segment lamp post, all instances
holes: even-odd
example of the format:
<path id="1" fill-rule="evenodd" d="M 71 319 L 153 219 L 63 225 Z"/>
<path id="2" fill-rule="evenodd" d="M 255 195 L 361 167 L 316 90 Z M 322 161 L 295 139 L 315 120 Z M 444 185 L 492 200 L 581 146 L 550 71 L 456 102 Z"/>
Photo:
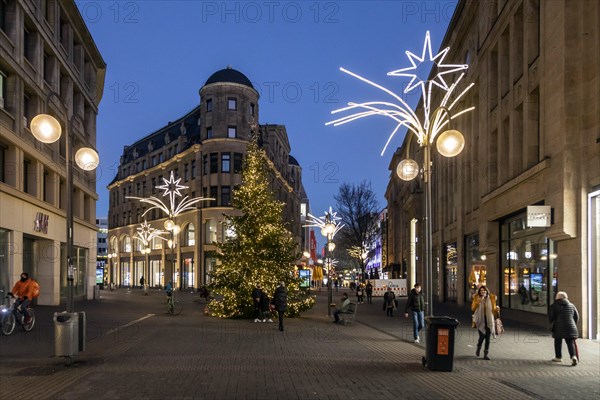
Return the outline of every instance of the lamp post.
<path id="1" fill-rule="evenodd" d="M 153 209 L 159 209 L 167 215 L 167 219 L 164 223 L 164 227 L 170 234 L 170 238 L 167 243 L 171 250 L 172 269 L 172 282 L 175 286 L 175 263 L 174 250 L 177 243 L 177 235 L 181 232 L 181 227 L 174 222 L 174 219 L 183 212 L 195 209 L 195 204 L 201 201 L 209 201 L 215 199 L 202 197 L 189 198 L 187 195 L 182 198 L 180 202 L 176 202 L 176 197 L 182 197 L 181 190 L 190 188 L 180 184 L 181 178 L 175 179 L 174 171 L 171 171 L 169 179 L 163 178 L 163 184 L 154 188 L 164 191 L 163 197 L 169 196 L 169 203 L 167 204 L 160 199 L 154 196 L 148 198 L 144 198 L 132 196 L 125 196 L 129 199 L 135 199 L 143 203 L 152 205 L 141 215 L 144 216 Z"/>
<path id="2" fill-rule="evenodd" d="M 45 106 L 48 110 L 48 105 L 51 98 L 55 97 L 64 108 L 64 120 L 68 121 L 65 127 L 66 194 L 65 198 L 66 214 L 66 246 L 67 264 L 66 268 L 67 274 L 67 312 L 72 313 L 74 310 L 74 297 L 73 236 L 73 208 L 72 204 L 73 178 L 72 164 L 73 154 L 74 130 L 72 126 L 74 120 L 80 118 L 77 114 L 73 114 L 69 120 L 67 113 L 69 109 L 60 101 L 60 97 L 55 91 L 50 91 L 46 98 Z M 43 143 L 53 143 L 60 139 L 62 131 L 60 123 L 52 116 L 48 114 L 39 114 L 32 119 L 30 127 L 32 133 L 37 140 Z M 99 162 L 99 157 L 95 150 L 87 147 L 82 147 L 75 153 L 75 161 L 80 168 L 85 171 L 91 171 L 95 169 Z"/>
<path id="3" fill-rule="evenodd" d="M 425 286 L 426 310 L 428 315 L 433 315 L 433 265 L 432 242 L 432 199 L 431 184 L 432 168 L 433 164 L 431 160 L 431 146 L 435 143 L 440 154 L 445 157 L 454 157 L 461 153 L 465 144 L 463 135 L 458 130 L 447 130 L 441 134 L 436 138 L 431 128 L 436 125 L 433 122 L 441 112 L 446 114 L 450 120 L 452 116 L 450 112 L 446 107 L 440 106 L 431 114 L 431 118 L 422 141 L 420 141 L 423 152 L 423 180 L 425 188 L 424 193 L 424 235 L 425 243 L 424 247 L 425 255 L 425 262 L 424 266 L 425 278 Z M 419 170 L 417 162 L 409 158 L 401 161 L 398 165 L 396 171 L 399 178 L 406 181 L 414 180 L 417 177 Z M 410 140 L 407 147 L 410 147 Z"/>
<path id="4" fill-rule="evenodd" d="M 145 294 L 149 293 L 148 292 L 149 265 L 149 254 L 151 251 L 150 247 L 151 241 L 155 238 L 159 238 L 165 240 L 161 235 L 165 232 L 151 227 L 145 219 L 144 221 L 137 230 L 135 236 L 141 243 L 143 247 L 140 252 L 145 255 L 145 261 L 143 274 L 146 276 L 143 289 Z"/>
<path id="5" fill-rule="evenodd" d="M 431 146 L 435 143 L 440 154 L 446 157 L 453 157 L 459 154 L 464 146 L 464 139 L 461 133 L 455 130 L 444 130 L 451 120 L 467 112 L 472 111 L 475 107 L 469 107 L 453 113 L 453 107 L 462 105 L 459 100 L 475 85 L 473 83 L 466 85 L 458 95 L 454 96 L 454 91 L 458 88 L 465 73 L 461 73 L 450 86 L 446 81 L 447 75 L 468 69 L 468 64 L 448 64 L 443 62 L 450 48 L 444 49 L 434 56 L 432 52 L 429 32 L 427 31 L 421 56 L 408 51 L 406 53 L 412 66 L 389 72 L 387 76 L 401 76 L 412 78 L 403 93 L 408 93 L 416 88 L 421 88 L 423 119 L 419 118 L 400 95 L 353 72 L 340 67 L 341 71 L 362 81 L 384 92 L 396 102 L 382 101 L 360 102 L 362 103 L 349 102 L 347 106 L 333 111 L 332 114 L 353 110 L 352 114 L 326 123 L 326 125 L 338 126 L 362 118 L 375 115 L 387 117 L 395 121 L 396 126 L 387 141 L 382 151 L 382 155 L 396 133 L 402 127 L 407 128 L 409 132 L 417 136 L 420 145 L 423 149 L 423 177 L 425 186 L 424 213 L 425 259 L 424 267 L 426 282 L 425 293 L 427 301 L 426 308 L 429 315 L 433 314 L 432 293 L 432 232 L 431 217 L 432 213 L 431 196 Z M 404 180 L 414 179 L 419 173 L 419 167 L 416 161 L 408 159 L 399 163 L 396 170 L 399 177 Z M 431 73 L 427 79 L 421 79 L 416 74 L 420 65 L 425 62 L 433 64 L 437 70 L 436 74 Z M 437 108 L 430 114 L 433 86 L 445 91 Z"/>
<path id="6" fill-rule="evenodd" d="M 331 257 L 331 254 L 335 248 L 335 244 L 333 241 L 335 234 L 344 226 L 338 222 L 342 218 L 337 217 L 335 212 L 333 212 L 331 206 L 328 212 L 326 211 L 324 217 L 316 217 L 308 213 L 308 223 L 305 227 L 319 227 L 323 236 L 327 238 L 327 242 L 325 246 L 326 254 L 324 265 L 327 266 L 328 285 L 328 316 L 331 316 L 331 305 L 333 302 L 332 280 L 333 274 L 333 265 L 334 263 Z"/>

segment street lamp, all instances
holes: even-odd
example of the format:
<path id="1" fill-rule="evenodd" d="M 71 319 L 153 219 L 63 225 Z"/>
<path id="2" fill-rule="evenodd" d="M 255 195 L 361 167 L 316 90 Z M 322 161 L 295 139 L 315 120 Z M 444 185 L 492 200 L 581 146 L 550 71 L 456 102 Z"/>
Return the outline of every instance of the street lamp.
<path id="1" fill-rule="evenodd" d="M 150 226 L 146 220 L 144 221 L 137 230 L 135 236 L 141 243 L 143 247 L 140 252 L 145 256 L 145 260 L 144 275 L 146 276 L 143 289 L 145 294 L 147 294 L 148 288 L 149 270 L 149 254 L 151 251 L 150 247 L 151 241 L 155 238 L 159 238 L 165 240 L 161 235 L 166 232 L 156 229 Z"/>
<path id="2" fill-rule="evenodd" d="M 431 246 L 432 240 L 431 209 L 431 146 L 435 143 L 439 153 L 445 157 L 453 157 L 459 154 L 464 147 L 464 139 L 461 133 L 456 130 L 447 130 L 451 120 L 475 108 L 471 106 L 454 113 L 453 108 L 461 105 L 460 100 L 475 84 L 468 84 L 456 97 L 453 92 L 458 88 L 465 73 L 461 73 L 450 86 L 446 81 L 447 75 L 468 69 L 467 64 L 447 64 L 443 62 L 450 48 L 444 49 L 434 56 L 432 52 L 429 32 L 427 31 L 421 56 L 408 51 L 406 53 L 412 66 L 389 72 L 387 76 L 401 76 L 412 78 L 403 93 L 407 93 L 416 88 L 421 88 L 423 111 L 423 118 L 418 117 L 401 96 L 388 89 L 344 68 L 340 68 L 341 71 L 358 79 L 390 95 L 396 103 L 387 101 L 377 101 L 357 103 L 349 101 L 348 106 L 332 111 L 332 114 L 354 110 L 353 114 L 325 123 L 336 126 L 369 116 L 378 115 L 390 118 L 396 122 L 396 126 L 387 141 L 381 153 L 381 156 L 400 127 L 406 127 L 409 132 L 417 136 L 420 145 L 423 149 L 423 176 L 425 187 L 425 208 L 424 212 L 425 232 L 425 266 L 427 311 L 429 315 L 433 314 L 432 293 L 432 259 Z M 417 161 L 409 159 L 399 162 L 396 172 L 401 179 L 408 180 L 416 178 L 420 172 Z M 421 79 L 415 74 L 423 62 L 435 64 L 437 74 L 430 73 L 431 79 Z M 436 86 L 445 92 L 438 107 L 431 113 L 432 90 Z"/>
<path id="3" fill-rule="evenodd" d="M 335 248 L 335 245 L 333 239 L 335 235 L 344 225 L 339 223 L 340 217 L 337 217 L 336 213 L 332 211 L 331 206 L 328 212 L 326 211 L 324 217 L 316 217 L 308 213 L 307 223 L 304 227 L 316 227 L 320 228 L 321 234 L 328 239 L 325 247 L 326 253 L 324 264 L 327 268 L 328 284 L 327 282 L 328 290 L 328 316 L 331 316 L 331 305 L 333 302 L 333 295 L 332 284 L 334 259 L 332 261 L 331 254 Z"/>
<path id="4" fill-rule="evenodd" d="M 448 121 L 453 118 L 450 112 L 445 106 L 440 106 L 433 112 L 423 139 L 419 144 L 423 149 L 423 178 L 425 189 L 424 193 L 425 195 L 424 200 L 425 204 L 424 217 L 425 259 L 425 290 L 427 314 L 433 316 L 433 302 L 432 298 L 433 286 L 432 282 L 433 268 L 432 239 L 432 201 L 431 184 L 432 168 L 433 164 L 431 160 L 431 146 L 435 142 L 439 153 L 443 156 L 448 158 L 457 156 L 463 150 L 465 142 L 463 136 L 458 130 L 447 130 L 435 138 L 435 132 L 431 128 L 435 126 L 434 121 L 441 112 L 448 116 Z M 412 166 L 416 164 L 418 169 L 418 165 L 415 160 L 405 159 L 400 162 L 396 171 L 400 179 L 408 181 L 416 178 L 417 174 L 405 172 L 406 163 L 402 166 L 402 162 L 406 161 Z M 410 139 L 407 147 L 410 147 Z"/>
<path id="5" fill-rule="evenodd" d="M 45 104 L 47 110 L 50 99 L 54 97 L 60 102 L 65 111 L 64 119 L 67 123 L 65 129 L 66 192 L 65 201 L 66 209 L 67 281 L 67 312 L 72 313 L 74 310 L 74 290 L 73 286 L 74 278 L 73 255 L 73 208 L 72 203 L 73 181 L 72 160 L 73 156 L 74 130 L 72 126 L 74 120 L 78 118 L 82 122 L 78 114 L 73 114 L 69 120 L 67 113 L 68 109 L 60 100 L 60 96 L 55 91 L 50 91 L 47 96 Z M 43 143 L 53 143 L 60 139 L 62 131 L 60 123 L 52 116 L 48 114 L 39 114 L 32 119 L 30 126 L 31 131 L 35 138 Z M 92 171 L 98 166 L 99 158 L 95 150 L 85 147 L 78 150 L 75 156 L 75 161 L 78 166 L 85 171 Z"/>

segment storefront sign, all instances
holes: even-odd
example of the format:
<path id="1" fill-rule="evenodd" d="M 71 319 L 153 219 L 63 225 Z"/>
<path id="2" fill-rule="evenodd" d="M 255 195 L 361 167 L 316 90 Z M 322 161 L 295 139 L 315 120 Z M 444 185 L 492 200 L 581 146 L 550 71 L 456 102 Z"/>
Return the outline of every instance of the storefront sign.
<path id="1" fill-rule="evenodd" d="M 527 206 L 527 227 L 551 227 L 551 206 Z"/>
<path id="2" fill-rule="evenodd" d="M 49 215 L 47 215 L 41 212 L 36 213 L 36 218 L 34 222 L 34 231 L 39 232 L 46 234 L 48 233 L 48 227 Z"/>

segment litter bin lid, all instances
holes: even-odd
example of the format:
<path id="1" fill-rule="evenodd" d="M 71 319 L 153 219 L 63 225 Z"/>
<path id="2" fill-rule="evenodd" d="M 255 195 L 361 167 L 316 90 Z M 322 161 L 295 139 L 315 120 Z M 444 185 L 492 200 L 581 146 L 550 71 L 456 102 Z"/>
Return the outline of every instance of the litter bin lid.
<path id="1" fill-rule="evenodd" d="M 455 326 L 459 325 L 459 321 L 455 318 L 447 316 L 428 316 L 424 318 L 426 320 L 428 324 L 434 325 Z"/>
<path id="2" fill-rule="evenodd" d="M 65 323 L 70 322 L 70 320 L 78 315 L 77 313 L 61 312 L 55 312 L 53 318 L 54 316 L 54 321 L 58 323 Z"/>

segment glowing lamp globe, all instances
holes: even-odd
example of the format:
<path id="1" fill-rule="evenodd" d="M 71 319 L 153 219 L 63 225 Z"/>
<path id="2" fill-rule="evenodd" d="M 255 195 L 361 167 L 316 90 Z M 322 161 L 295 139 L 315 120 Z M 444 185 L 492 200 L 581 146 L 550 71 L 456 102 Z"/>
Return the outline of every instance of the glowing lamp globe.
<path id="1" fill-rule="evenodd" d="M 174 235 L 176 235 L 180 233 L 181 231 L 181 227 L 178 225 L 174 225 L 172 231 Z"/>
<path id="2" fill-rule="evenodd" d="M 164 223 L 164 228 L 169 231 L 171 231 L 175 225 L 174 221 L 167 219 Z"/>
<path id="3" fill-rule="evenodd" d="M 397 165 L 396 172 L 399 178 L 405 181 L 410 181 L 417 177 L 419 171 L 419 167 L 418 163 L 414 160 L 410 159 L 404 159 Z"/>
<path id="4" fill-rule="evenodd" d="M 77 164 L 82 170 L 87 171 L 91 171 L 96 169 L 99 163 L 99 157 L 96 151 L 88 147 L 83 147 L 78 150 L 75 155 L 75 160 Z"/>
<path id="5" fill-rule="evenodd" d="M 61 137 L 62 129 L 59 123 L 55 118 L 50 115 L 46 114 L 39 114 L 32 119 L 30 126 L 31 131 L 35 138 L 41 142 L 46 143 L 54 143 Z"/>
<path id="6" fill-rule="evenodd" d="M 459 131 L 455 130 L 447 130 L 440 135 L 437 140 L 436 145 L 438 151 L 442 156 L 447 157 L 454 157 L 461 153 L 464 147 L 465 143 L 464 137 Z"/>
<path id="7" fill-rule="evenodd" d="M 324 227 L 322 228 L 321 229 L 321 235 L 326 237 L 327 235 L 327 231 L 325 227 Z"/>
<path id="8" fill-rule="evenodd" d="M 331 242 L 330 241 L 327 245 L 328 251 L 331 252 L 335 249 L 335 243 Z"/>
<path id="9" fill-rule="evenodd" d="M 325 224 L 325 230 L 327 234 L 331 234 L 334 233 L 335 229 L 335 224 L 329 222 Z"/>

